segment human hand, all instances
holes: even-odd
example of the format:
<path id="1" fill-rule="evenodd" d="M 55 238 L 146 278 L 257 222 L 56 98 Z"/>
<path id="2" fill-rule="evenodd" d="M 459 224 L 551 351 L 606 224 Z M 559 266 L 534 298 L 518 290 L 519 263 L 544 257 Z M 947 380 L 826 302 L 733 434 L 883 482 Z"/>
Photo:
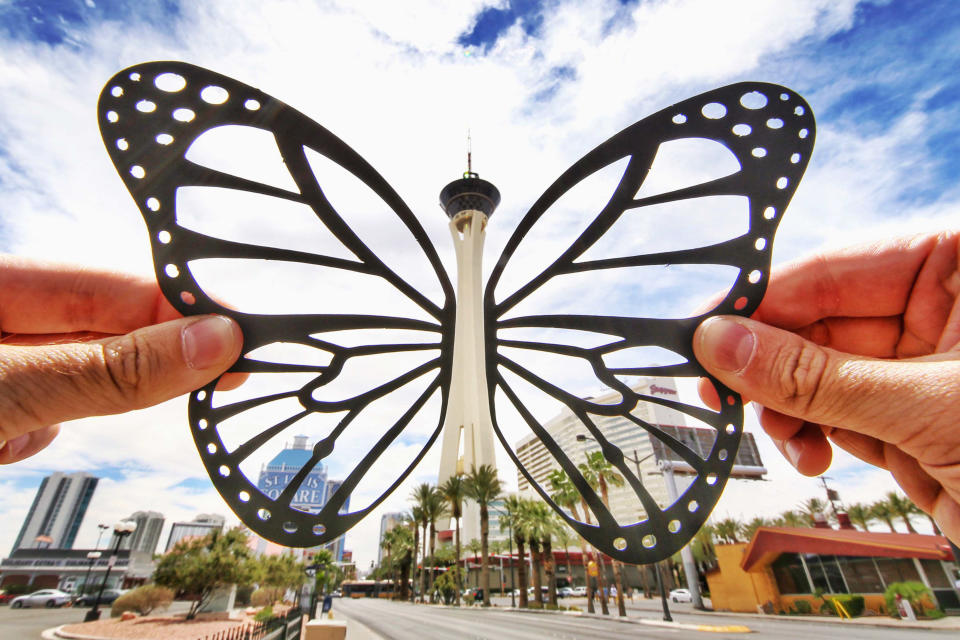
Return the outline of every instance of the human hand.
<path id="1" fill-rule="evenodd" d="M 203 386 L 225 371 L 239 356 L 243 343 L 237 323 L 222 316 L 181 317 L 163 296 L 156 282 L 123 274 L 34 261 L 10 256 L 0 256 L 0 464 L 12 463 L 33 455 L 48 445 L 59 432 L 59 422 L 90 416 L 120 413 L 153 405 Z M 220 388 L 236 387 L 244 378 L 237 373 L 221 379 Z"/>
<path id="2" fill-rule="evenodd" d="M 819 475 L 829 466 L 832 454 L 831 442 L 869 463 L 888 470 L 910 498 L 937 521 L 947 537 L 960 542 L 960 282 L 960 232 L 915 236 L 818 255 L 773 271 L 766 296 L 752 319 L 719 316 L 704 321 L 694 335 L 694 352 L 704 367 L 730 388 L 761 405 L 760 423 L 789 461 L 804 475 Z M 716 408 L 720 402 L 710 382 L 701 381 L 701 397 Z"/>

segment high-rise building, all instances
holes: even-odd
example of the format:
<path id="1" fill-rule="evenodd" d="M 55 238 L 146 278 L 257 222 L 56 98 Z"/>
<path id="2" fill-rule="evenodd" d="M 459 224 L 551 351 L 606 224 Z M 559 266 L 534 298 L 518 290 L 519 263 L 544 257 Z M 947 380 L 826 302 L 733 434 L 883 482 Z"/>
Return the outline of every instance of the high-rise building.
<path id="1" fill-rule="evenodd" d="M 694 478 L 694 469 L 663 442 L 633 422 L 621 416 L 597 417 L 596 424 L 606 439 L 636 461 L 628 463 L 639 468 L 643 485 L 656 503 L 664 508 L 672 503 L 660 463 L 669 463 L 676 483 L 678 495 L 682 495 Z M 686 415 L 676 410 L 656 403 L 640 402 L 632 413 L 643 421 L 655 426 L 706 459 L 712 449 L 716 431 L 710 427 L 688 427 Z M 559 415 L 544 424 L 544 428 L 575 465 L 584 462 L 588 453 L 599 450 L 599 445 L 590 435 L 585 425 L 568 409 L 564 409 Z M 547 493 L 551 493 L 550 474 L 560 466 L 539 439 L 532 434 L 515 444 L 517 457 L 533 478 Z M 645 511 L 632 490 L 626 484 L 622 487 L 609 487 L 610 510 L 615 519 L 624 526 L 646 519 Z M 744 433 L 735 461 L 731 477 L 760 479 L 767 472 L 763 466 L 752 434 Z M 640 394 L 677 401 L 678 394 L 674 380 L 670 378 L 641 378 L 632 388 Z M 619 394 L 611 390 L 593 397 L 598 404 L 614 403 Z M 521 494 L 535 491 L 527 479 L 518 471 L 518 487 Z M 577 436 L 587 436 L 582 442 Z"/>
<path id="2" fill-rule="evenodd" d="M 50 548 L 71 549 L 82 521 L 98 482 L 99 478 L 83 472 L 68 474 L 56 472 L 43 479 L 14 544 L 13 550 L 21 548 Z"/>
<path id="3" fill-rule="evenodd" d="M 258 489 L 271 499 L 276 499 L 313 455 L 313 447 L 308 442 L 308 437 L 303 435 L 294 436 L 293 444 L 288 444 L 269 462 L 262 466 L 257 484 Z M 291 507 L 309 513 L 317 513 L 324 507 L 331 496 L 340 488 L 343 481 L 328 479 L 326 467 L 319 462 L 305 477 L 291 502 Z M 340 562 L 344 551 L 344 536 L 340 535 L 336 540 L 316 547 L 330 549 L 335 561 Z M 349 496 L 341 508 L 341 512 L 349 512 Z"/>
<path id="4" fill-rule="evenodd" d="M 185 539 L 204 536 L 214 531 L 222 531 L 225 523 L 225 517 L 215 514 L 200 514 L 190 522 L 173 522 L 168 536 L 168 540 L 165 548 L 165 552 L 169 552 L 178 542 Z"/>
<path id="5" fill-rule="evenodd" d="M 381 516 L 381 521 L 379 538 L 379 542 L 382 542 L 386 533 L 395 527 L 405 522 L 405 512 L 394 512 L 392 513 L 386 513 Z M 377 567 L 381 565 L 384 548 L 378 543 Z"/>
<path id="6" fill-rule="evenodd" d="M 151 554 L 155 554 L 165 520 L 162 513 L 150 511 L 137 511 L 124 520 L 135 522 L 137 526 L 133 534 L 120 538 L 120 549 L 129 549 L 133 551 L 141 551 Z M 115 532 L 111 537 L 110 546 L 111 550 L 116 547 L 117 539 Z"/>

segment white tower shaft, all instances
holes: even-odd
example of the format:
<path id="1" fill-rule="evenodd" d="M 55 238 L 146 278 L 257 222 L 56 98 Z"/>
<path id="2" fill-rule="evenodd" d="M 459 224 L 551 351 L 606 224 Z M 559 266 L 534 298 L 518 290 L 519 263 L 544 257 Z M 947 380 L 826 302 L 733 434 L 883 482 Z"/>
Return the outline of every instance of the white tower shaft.
<path id="1" fill-rule="evenodd" d="M 457 214 L 449 223 L 457 257 L 458 275 L 453 361 L 449 394 L 443 432 L 439 478 L 440 484 L 453 475 L 469 473 L 471 469 L 486 464 L 495 467 L 496 463 L 485 366 L 482 284 L 482 254 L 487 216 L 479 210 L 466 210 Z"/>

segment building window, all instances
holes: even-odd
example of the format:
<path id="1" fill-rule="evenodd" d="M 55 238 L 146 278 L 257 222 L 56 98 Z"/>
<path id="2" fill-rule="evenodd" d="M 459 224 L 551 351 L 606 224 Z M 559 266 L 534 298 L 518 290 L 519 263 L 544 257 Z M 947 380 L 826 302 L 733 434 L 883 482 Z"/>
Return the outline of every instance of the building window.
<path id="1" fill-rule="evenodd" d="M 932 589 L 951 589 L 952 587 L 943 566 L 939 560 L 927 559 L 921 559 L 920 562 Z"/>
<path id="2" fill-rule="evenodd" d="M 913 581 L 922 582 L 912 559 L 896 558 L 877 558 L 876 562 L 884 583 L 888 585 L 895 582 Z"/>
<path id="3" fill-rule="evenodd" d="M 780 594 L 807 594 L 813 593 L 798 555 L 794 553 L 784 553 L 771 565 Z"/>
<path id="4" fill-rule="evenodd" d="M 830 555 L 826 556 L 822 556 L 815 554 L 805 554 L 805 560 L 815 587 L 826 593 L 847 593 L 843 578 L 836 560 L 835 556 Z"/>
<path id="5" fill-rule="evenodd" d="M 885 589 L 873 559 L 868 557 L 860 557 L 838 556 L 837 560 L 840 564 L 845 579 L 851 593 L 861 594 L 866 593 L 883 593 Z"/>

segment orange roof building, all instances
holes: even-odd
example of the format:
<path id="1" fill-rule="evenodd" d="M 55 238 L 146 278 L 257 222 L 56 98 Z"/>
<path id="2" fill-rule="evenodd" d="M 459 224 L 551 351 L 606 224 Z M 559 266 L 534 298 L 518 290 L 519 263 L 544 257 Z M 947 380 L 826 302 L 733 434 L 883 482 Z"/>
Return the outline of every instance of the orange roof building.
<path id="1" fill-rule="evenodd" d="M 706 575 L 714 609 L 745 612 L 768 611 L 790 611 L 798 600 L 808 600 L 816 611 L 823 601 L 812 596 L 817 589 L 826 594 L 864 594 L 867 608 L 881 613 L 883 609 L 883 593 L 892 582 L 915 581 L 924 583 L 932 590 L 942 609 L 960 608 L 960 599 L 954 583 L 957 578 L 957 566 L 948 541 L 942 536 L 913 534 L 866 532 L 848 529 L 760 527 L 748 544 L 716 545 L 718 568 Z"/>

